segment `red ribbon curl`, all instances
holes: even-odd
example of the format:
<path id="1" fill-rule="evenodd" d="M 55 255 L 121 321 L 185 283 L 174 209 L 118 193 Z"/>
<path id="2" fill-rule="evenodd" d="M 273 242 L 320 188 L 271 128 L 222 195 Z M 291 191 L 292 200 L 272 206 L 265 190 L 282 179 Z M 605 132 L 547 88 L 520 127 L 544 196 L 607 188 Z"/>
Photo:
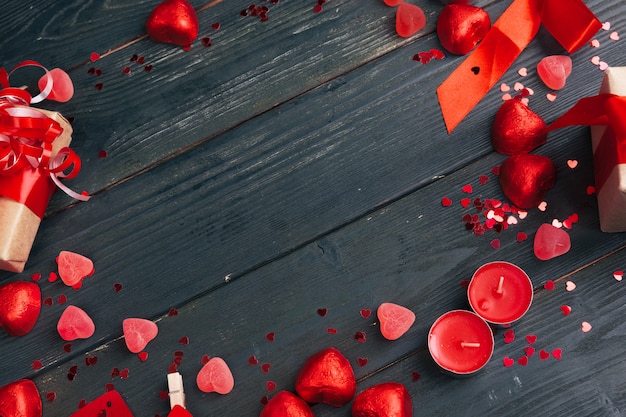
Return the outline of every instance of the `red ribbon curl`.
<path id="1" fill-rule="evenodd" d="M 63 132 L 62 125 L 39 110 L 27 107 L 30 103 L 43 100 L 52 89 L 51 76 L 42 92 L 33 99 L 25 90 L 10 87 L 8 79 L 10 74 L 4 68 L 0 68 L 0 84 L 3 88 L 0 92 L 0 195 L 26 205 L 39 217 L 43 218 L 49 200 L 57 186 L 72 197 L 84 201 L 88 200 L 90 196 L 76 193 L 61 183 L 60 178 L 72 179 L 80 172 L 81 162 L 79 156 L 68 147 L 61 148 L 56 155 L 52 155 L 53 143 Z M 14 68 L 11 72 L 24 66 L 37 66 L 46 69 L 34 61 L 24 61 Z"/>
<path id="2" fill-rule="evenodd" d="M 560 117 L 548 126 L 549 131 L 568 126 L 581 125 L 589 126 L 596 125 L 608 126 L 594 151 L 594 166 L 596 189 L 599 192 L 608 179 L 615 166 L 621 164 L 626 164 L 626 97 L 610 94 L 599 94 L 599 95 L 580 99 L 576 104 Z"/>
<path id="3" fill-rule="evenodd" d="M 515 0 L 495 23 L 479 45 L 451 75 L 436 89 L 446 128 L 449 134 L 505 73 L 522 51 L 532 40 L 542 24 L 570 54 L 582 46 L 603 26 L 600 22 L 581 0 Z"/>

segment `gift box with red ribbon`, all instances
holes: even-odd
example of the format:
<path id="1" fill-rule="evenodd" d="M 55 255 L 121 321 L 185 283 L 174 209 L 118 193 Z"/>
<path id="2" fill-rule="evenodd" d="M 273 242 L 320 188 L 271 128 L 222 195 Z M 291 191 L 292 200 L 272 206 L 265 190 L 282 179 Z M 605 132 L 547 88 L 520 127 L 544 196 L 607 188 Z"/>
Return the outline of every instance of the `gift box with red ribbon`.
<path id="1" fill-rule="evenodd" d="M 597 196 L 600 226 L 604 232 L 626 232 L 626 67 L 615 67 L 606 69 L 598 96 L 582 98 L 569 110 L 549 126 L 550 130 L 573 125 L 591 125 L 591 131 L 595 178 L 595 188 Z"/>
<path id="2" fill-rule="evenodd" d="M 51 80 L 42 93 L 33 98 L 29 93 L 22 89 L 10 87 L 8 80 L 9 73 L 0 68 L 0 121 L 0 269 L 16 272 L 23 271 L 40 224 L 44 216 L 50 197 L 58 187 L 74 198 L 85 201 L 90 196 L 76 193 L 61 183 L 60 178 L 74 178 L 80 169 L 80 159 L 69 147 L 72 135 L 72 129 L 68 121 L 59 113 L 34 108 L 29 105 L 43 100 L 52 89 Z M 23 66 L 41 66 L 33 61 L 26 61 L 12 70 Z"/>

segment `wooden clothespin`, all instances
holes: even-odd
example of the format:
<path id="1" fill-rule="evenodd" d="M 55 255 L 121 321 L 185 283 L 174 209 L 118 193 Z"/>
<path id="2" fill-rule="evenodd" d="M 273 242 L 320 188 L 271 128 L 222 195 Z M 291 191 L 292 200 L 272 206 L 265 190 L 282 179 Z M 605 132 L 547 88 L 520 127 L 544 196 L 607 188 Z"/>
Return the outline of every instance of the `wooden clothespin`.
<path id="1" fill-rule="evenodd" d="M 187 411 L 185 407 L 185 397 L 182 376 L 178 371 L 173 373 L 169 373 L 167 377 L 168 383 L 168 392 L 170 403 L 171 411 L 168 415 L 168 417 L 193 417 L 192 414 Z"/>

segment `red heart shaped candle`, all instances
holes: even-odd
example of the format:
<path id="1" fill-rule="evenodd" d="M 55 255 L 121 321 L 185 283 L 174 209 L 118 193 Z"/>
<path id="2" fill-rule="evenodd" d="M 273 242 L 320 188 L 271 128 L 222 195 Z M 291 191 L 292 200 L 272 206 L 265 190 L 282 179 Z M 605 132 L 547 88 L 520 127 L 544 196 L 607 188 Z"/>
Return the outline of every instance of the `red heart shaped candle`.
<path id="1" fill-rule="evenodd" d="M 40 288 L 36 283 L 23 281 L 18 281 L 5 284 L 0 287 L 0 326 L 5 332 L 11 336 L 24 336 L 32 330 L 38 319 L 41 308 L 41 292 Z"/>
<path id="2" fill-rule="evenodd" d="M 296 380 L 296 392 L 301 398 L 310 403 L 324 403 L 336 407 L 340 407 L 351 401 L 356 392 L 356 382 L 353 370 L 349 362 L 341 353 L 338 349 L 330 347 L 316 353 L 307 359 L 298 374 Z"/>
<path id="3" fill-rule="evenodd" d="M 362 392 L 356 397 L 352 407 L 352 417 L 413 417 L 413 409 L 411 397 L 405 386 L 399 383 L 391 382 L 386 382 L 371 387 Z"/>
<path id="4" fill-rule="evenodd" d="M 186 0 L 165 0 L 155 7 L 146 22 L 147 31 L 151 39 L 158 42 L 170 43 L 178 45 L 186 49 L 188 49 L 193 41 L 197 38 L 198 30 L 198 19 L 194 7 Z"/>
<path id="5" fill-rule="evenodd" d="M 282 390 L 275 394 L 268 402 L 260 413 L 259 417 L 315 417 L 311 409 L 306 402 L 297 396 L 290 392 Z"/>
<path id="6" fill-rule="evenodd" d="M 512 155 L 529 152 L 546 142 L 547 136 L 546 124 L 544 120 L 519 99 L 515 98 L 506 101 L 502 104 L 495 117 L 492 127 L 492 144 L 496 152 L 507 155 Z"/>
<path id="7" fill-rule="evenodd" d="M 491 26 L 491 21 L 489 15 L 484 9 L 474 6 L 466 4 L 449 4 L 441 10 L 437 23 L 437 33 L 441 44 L 448 52 L 458 55 L 464 55 L 468 53 L 485 37 Z"/>
<path id="8" fill-rule="evenodd" d="M 5 417 L 42 417 L 42 404 L 39 392 L 35 384 L 31 380 L 23 379 L 8 384 L 0 388 L 0 416 Z"/>
<path id="9" fill-rule="evenodd" d="M 531 154 L 521 154 L 511 156 L 504 161 L 501 165 L 499 178 L 501 187 L 506 197 L 510 199 L 514 204 L 520 208 L 527 209 L 537 206 L 543 199 L 547 191 L 553 187 L 556 181 L 557 171 L 556 167 L 550 158 L 544 156 Z"/>

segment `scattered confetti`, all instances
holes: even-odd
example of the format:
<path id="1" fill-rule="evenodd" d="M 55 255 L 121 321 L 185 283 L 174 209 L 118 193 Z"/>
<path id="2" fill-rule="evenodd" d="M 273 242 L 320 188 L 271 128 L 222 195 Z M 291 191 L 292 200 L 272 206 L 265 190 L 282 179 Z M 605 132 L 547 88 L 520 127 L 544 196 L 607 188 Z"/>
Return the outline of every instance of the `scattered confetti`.
<path id="1" fill-rule="evenodd" d="M 503 359 L 503 363 L 505 367 L 510 367 L 514 365 L 514 361 L 513 359 L 508 357 L 504 357 Z"/>
<path id="2" fill-rule="evenodd" d="M 594 39 L 590 42 L 590 46 L 596 48 L 598 48 L 600 46 L 600 42 L 596 39 Z"/>
<path id="3" fill-rule="evenodd" d="M 412 382 L 416 382 L 420 380 L 421 379 L 421 375 L 420 373 L 416 371 L 412 371 L 411 376 Z"/>
<path id="4" fill-rule="evenodd" d="M 595 186 L 590 186 L 592 185 L 588 186 L 587 185 L 586 191 L 587 195 L 593 195 L 595 192 Z"/>
<path id="5" fill-rule="evenodd" d="M 572 169 L 576 168 L 578 164 L 578 161 L 576 160 L 568 160 L 567 163 L 568 167 Z"/>
<path id="6" fill-rule="evenodd" d="M 547 101 L 553 102 L 555 101 L 557 97 L 556 94 L 550 93 L 546 94 Z"/>
<path id="7" fill-rule="evenodd" d="M 510 91 L 510 86 L 505 83 L 502 83 L 500 86 L 500 91 L 504 93 Z"/>
<path id="8" fill-rule="evenodd" d="M 188 336 L 184 336 L 180 338 L 178 342 L 182 345 L 187 345 L 189 344 L 189 340 Z"/>
<path id="9" fill-rule="evenodd" d="M 535 335 L 528 335 L 526 336 L 526 340 L 529 344 L 533 345 L 532 344 L 536 343 L 537 340 L 537 336 Z"/>
<path id="10" fill-rule="evenodd" d="M 332 334 L 337 334 L 337 329 L 333 328 L 327 328 L 327 333 Z"/>
<path id="11" fill-rule="evenodd" d="M 366 341 L 366 336 L 365 332 L 359 331 L 358 330 L 355 334 L 354 339 L 361 343 L 365 343 Z"/>
<path id="12" fill-rule="evenodd" d="M 46 398 L 49 402 L 53 402 L 56 398 L 56 393 L 54 392 L 50 392 L 46 393 Z"/>
<path id="13" fill-rule="evenodd" d="M 471 194 L 473 192 L 473 188 L 471 184 L 466 184 L 466 185 L 462 187 L 462 191 L 465 193 Z"/>
<path id="14" fill-rule="evenodd" d="M 268 381 L 267 380 L 266 385 L 267 392 L 273 392 L 276 388 L 276 383 L 272 381 Z"/>
<path id="15" fill-rule="evenodd" d="M 275 338 L 275 334 L 274 332 L 270 332 L 265 335 L 266 340 L 270 342 L 274 342 Z"/>
<path id="16" fill-rule="evenodd" d="M 366 318 L 366 319 L 370 317 L 371 313 L 371 310 L 369 309 L 361 309 L 360 312 L 361 317 Z"/>
<path id="17" fill-rule="evenodd" d="M 517 362 L 522 366 L 526 366 L 528 363 L 528 358 L 527 356 L 523 356 L 519 358 L 518 357 Z"/>
<path id="18" fill-rule="evenodd" d="M 554 290 L 555 286 L 554 281 L 550 280 L 548 280 L 544 285 L 544 289 L 549 290 L 549 291 Z"/>
<path id="19" fill-rule="evenodd" d="M 178 315 L 178 312 L 176 308 L 170 308 L 170 310 L 168 312 L 168 316 L 170 317 L 174 317 Z"/>
<path id="20" fill-rule="evenodd" d="M 618 270 L 613 273 L 613 275 L 614 279 L 618 281 L 622 281 L 624 274 L 625 273 L 621 270 Z"/>
<path id="21" fill-rule="evenodd" d="M 121 291 L 123 287 L 122 284 L 118 283 L 115 283 L 113 286 L 114 292 L 118 293 L 119 292 Z"/>
<path id="22" fill-rule="evenodd" d="M 97 157 L 100 159 L 103 159 L 108 157 L 108 154 L 106 150 L 100 150 L 98 153 Z"/>
<path id="23" fill-rule="evenodd" d="M 619 35 L 617 31 L 613 31 L 609 36 L 610 39 L 614 41 L 618 41 L 619 39 Z"/>
<path id="24" fill-rule="evenodd" d="M 95 52 L 92 52 L 90 55 L 90 61 L 93 62 L 94 62 L 100 59 L 100 54 Z"/>
<path id="25" fill-rule="evenodd" d="M 358 364 L 360 367 L 364 367 L 368 363 L 368 359 L 363 357 L 359 357 L 357 360 Z"/>
<path id="26" fill-rule="evenodd" d="M 148 352 L 144 351 L 140 352 L 137 355 L 140 361 L 145 362 L 148 358 L 149 355 Z"/>
<path id="27" fill-rule="evenodd" d="M 499 239 L 493 239 L 490 243 L 491 246 L 495 249 L 499 249 L 501 244 Z"/>
<path id="28" fill-rule="evenodd" d="M 568 305 L 562 305 L 560 308 L 564 316 L 568 316 L 571 312 L 572 310 L 570 306 Z"/>
<path id="29" fill-rule="evenodd" d="M 592 328 L 591 324 L 585 321 L 584 320 L 581 324 L 581 329 L 583 333 L 589 332 Z"/>
<path id="30" fill-rule="evenodd" d="M 550 353 L 545 350 L 541 349 L 539 353 L 539 356 L 541 360 L 545 360 L 549 358 L 550 357 Z"/>
<path id="31" fill-rule="evenodd" d="M 320 308 L 317 310 L 317 314 L 321 317 L 325 317 L 328 311 L 327 308 Z"/>
<path id="32" fill-rule="evenodd" d="M 39 282 L 39 281 L 41 278 L 41 273 L 35 273 L 31 275 L 31 279 L 35 282 Z"/>
<path id="33" fill-rule="evenodd" d="M 602 24 L 602 29 L 606 31 L 610 30 L 611 26 L 611 23 L 607 21 Z"/>
<path id="34" fill-rule="evenodd" d="M 31 366 L 33 370 L 38 370 L 42 368 L 43 366 L 42 362 L 39 360 L 34 360 Z"/>
<path id="35" fill-rule="evenodd" d="M 576 285 L 575 283 L 571 281 L 567 281 L 566 284 L 566 289 L 569 293 L 570 292 L 576 289 Z"/>
<path id="36" fill-rule="evenodd" d="M 512 343 L 515 339 L 514 329 L 509 329 L 504 332 L 504 343 L 509 344 L 507 343 Z"/>
<path id="37" fill-rule="evenodd" d="M 452 205 L 452 200 L 447 197 L 443 197 L 441 201 L 441 205 L 444 207 L 448 207 Z"/>
<path id="38" fill-rule="evenodd" d="M 522 77 L 526 77 L 528 73 L 527 72 L 527 68 L 523 67 L 518 70 L 518 74 Z"/>
<path id="39" fill-rule="evenodd" d="M 525 354 L 529 357 L 533 356 L 535 352 L 535 348 L 531 346 L 526 346 L 524 349 Z"/>
<path id="40" fill-rule="evenodd" d="M 63 349 L 66 353 L 70 353 L 72 348 L 72 344 L 71 343 L 67 343 L 63 345 Z"/>
<path id="41" fill-rule="evenodd" d="M 562 349 L 558 348 L 557 348 L 552 351 L 552 355 L 555 359 L 560 360 L 562 357 Z"/>
<path id="42" fill-rule="evenodd" d="M 265 363 L 261 365 L 261 371 L 266 374 L 269 373 L 271 366 L 269 363 Z"/>

